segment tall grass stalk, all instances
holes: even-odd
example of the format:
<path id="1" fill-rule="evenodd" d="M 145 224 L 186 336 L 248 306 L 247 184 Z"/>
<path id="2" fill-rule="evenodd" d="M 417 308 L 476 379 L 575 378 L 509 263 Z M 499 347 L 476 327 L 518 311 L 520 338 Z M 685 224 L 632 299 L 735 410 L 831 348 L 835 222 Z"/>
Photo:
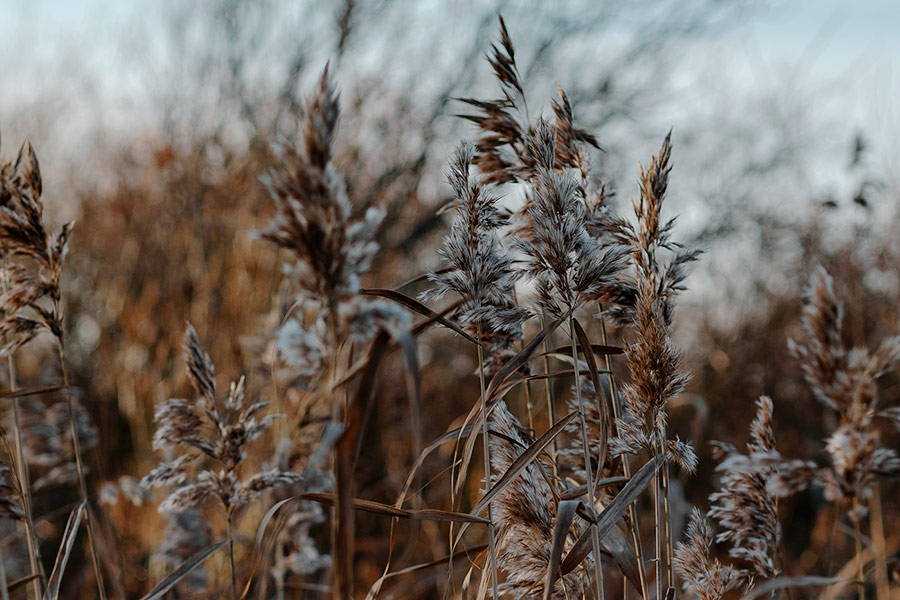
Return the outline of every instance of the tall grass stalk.
<path id="1" fill-rule="evenodd" d="M 594 480 L 590 452 L 591 445 L 587 432 L 584 404 L 581 388 L 581 382 L 579 370 L 577 344 L 575 330 L 574 314 L 570 310 L 569 317 L 570 338 L 574 372 L 576 397 L 579 410 L 581 432 L 583 439 L 583 449 L 586 481 L 591 515 L 595 514 L 596 510 Z M 599 535 L 596 527 L 592 522 L 591 527 L 591 536 L 595 573 L 595 597 L 601 600 L 604 598 L 603 571 Z"/>
<path id="2" fill-rule="evenodd" d="M 479 369 L 480 397 L 482 417 L 482 428 L 485 482 L 486 490 L 491 487 L 491 470 L 486 392 L 486 388 L 484 368 L 484 355 L 482 341 L 482 329 L 480 321 L 477 330 L 477 349 Z M 487 508 L 489 524 L 489 557 L 491 565 L 491 587 L 494 600 L 499 600 L 498 586 L 499 582 L 495 535 L 491 507 L 489 502 Z"/>
<path id="3" fill-rule="evenodd" d="M 81 498 L 86 501 L 85 518 L 91 558 L 97 581 L 98 592 L 100 600 L 106 600 L 106 595 L 101 566 L 98 555 L 92 517 L 85 472 L 76 423 L 66 359 L 64 348 L 61 338 L 57 336 L 56 341 L 66 398 L 77 471 L 78 475 L 79 491 Z M 56 301 L 55 310 L 59 314 L 59 305 Z"/>
<path id="4" fill-rule="evenodd" d="M 46 578 L 40 556 L 40 550 L 34 524 L 31 497 L 31 488 L 29 472 L 25 454 L 22 436 L 20 398 L 16 397 L 13 401 L 14 437 L 16 456 L 16 462 L 25 518 L 26 536 L 31 573 L 40 576 L 31 583 L 36 600 L 41 598 L 42 592 L 42 587 L 46 586 Z M 11 392 L 16 392 L 18 388 L 14 356 L 14 352 L 10 352 L 7 359 L 9 387 Z M 3 291 L 8 291 L 8 273 L 4 270 L 2 275 Z"/>
<path id="5" fill-rule="evenodd" d="M 13 398 L 14 440 L 17 454 L 16 458 L 25 518 L 26 538 L 29 555 L 29 563 L 32 575 L 39 575 L 32 582 L 31 586 L 36 599 L 41 598 L 43 588 L 46 584 L 46 578 L 43 568 L 33 517 L 30 480 L 22 436 L 20 409 L 20 398 Z M 11 352 L 8 358 L 8 364 L 10 391 L 15 392 L 17 388 L 16 373 L 14 359 Z"/>

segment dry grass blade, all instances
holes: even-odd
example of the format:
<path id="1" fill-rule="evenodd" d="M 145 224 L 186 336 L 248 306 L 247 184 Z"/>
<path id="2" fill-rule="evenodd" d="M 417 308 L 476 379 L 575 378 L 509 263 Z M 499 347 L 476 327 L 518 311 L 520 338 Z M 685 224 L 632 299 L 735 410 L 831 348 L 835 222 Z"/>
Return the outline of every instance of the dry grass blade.
<path id="1" fill-rule="evenodd" d="M 39 578 L 41 576 L 38 574 L 32 574 L 17 579 L 9 583 L 6 588 L 8 593 L 11 593 L 23 586 L 34 580 Z"/>
<path id="2" fill-rule="evenodd" d="M 394 506 L 400 508 L 404 502 L 409 490 L 416 478 L 416 474 L 428 456 L 443 444 L 469 436 L 472 430 L 472 424 L 467 426 L 450 430 L 421 451 L 407 478 Z"/>
<path id="3" fill-rule="evenodd" d="M 446 522 L 489 524 L 488 520 L 473 514 L 452 512 L 435 509 L 410 510 L 363 499 L 356 498 L 352 499 L 352 506 L 356 510 L 393 517 Z M 335 504 L 335 495 L 330 493 L 306 493 L 296 498 L 331 505 Z"/>
<path id="4" fill-rule="evenodd" d="M 599 455 L 597 459 L 599 468 L 606 462 L 609 436 L 611 407 L 607 405 L 602 393 L 603 388 L 600 383 L 599 374 L 593 348 L 586 333 L 578 320 L 573 318 L 572 320 L 577 338 L 587 364 L 592 383 L 597 393 L 597 401 L 603 425 L 603 434 L 600 443 Z M 589 449 L 594 440 L 584 440 Z M 591 465 L 584 465 L 587 470 Z"/>
<path id="5" fill-rule="evenodd" d="M 601 539 L 601 543 L 604 548 L 610 555 L 621 570 L 626 579 L 633 585 L 639 597 L 641 593 L 641 577 L 638 560 L 640 560 L 637 556 L 632 546 L 617 527 L 611 527 Z"/>
<path id="6" fill-rule="evenodd" d="M 395 577 L 450 563 L 458 558 L 469 555 L 474 552 L 482 552 L 487 549 L 487 545 L 481 545 L 470 548 L 464 549 L 439 559 L 425 563 L 421 563 L 382 575 L 379 579 L 374 582 L 366 596 L 366 600 L 374 600 L 380 592 L 387 580 Z"/>
<path id="7" fill-rule="evenodd" d="M 502 396 L 500 389 L 509 377 L 527 363 L 531 355 L 543 343 L 544 339 L 559 327 L 563 321 L 564 317 L 560 317 L 545 327 L 520 351 L 503 366 L 492 378 L 488 385 L 485 393 L 487 405 L 492 406 L 496 399 Z M 455 499 L 459 497 L 467 476 L 469 466 L 476 441 L 476 436 L 470 436 L 465 443 L 458 477 L 453 491 Z M 481 414 L 481 405 L 475 404 L 467 416 L 463 426 L 470 424 L 480 429 L 481 419 L 486 419 L 487 415 Z"/>
<path id="8" fill-rule="evenodd" d="M 376 288 L 371 289 L 361 289 L 360 294 L 382 297 L 396 302 L 409 309 L 453 330 L 455 332 L 477 345 L 478 341 L 455 324 L 448 319 L 432 310 L 420 302 L 400 292 L 388 289 Z"/>
<path id="9" fill-rule="evenodd" d="M 487 398 L 489 402 L 494 399 L 497 387 L 501 385 L 510 375 L 525 365 L 531 355 L 543 342 L 545 338 L 555 331 L 562 323 L 566 316 L 561 316 L 541 330 L 524 348 L 511 359 L 494 375 L 489 384 L 486 393 Z"/>
<path id="10" fill-rule="evenodd" d="M 837 584 L 852 583 L 853 580 L 833 577 L 807 576 L 801 576 L 799 577 L 778 577 L 768 581 L 756 587 L 748 593 L 743 596 L 741 600 L 751 600 L 762 596 L 767 595 L 771 592 L 788 588 L 796 587 L 828 586 Z"/>
<path id="11" fill-rule="evenodd" d="M 583 484 L 564 491 L 559 494 L 560 500 L 571 500 L 579 498 L 587 493 L 587 484 Z M 599 488 L 620 483 L 627 483 L 630 478 L 622 476 L 616 476 L 597 480 L 594 483 L 596 488 Z"/>
<path id="12" fill-rule="evenodd" d="M 424 273 L 404 281 L 394 287 L 397 290 L 428 280 L 429 275 L 438 275 L 445 274 L 453 270 L 453 267 L 446 267 L 430 272 L 432 273 Z"/>
<path id="13" fill-rule="evenodd" d="M 589 343 L 584 346 L 579 338 L 578 348 L 583 354 L 588 346 L 595 356 L 614 355 L 619 355 L 624 353 L 624 348 L 617 346 Z M 560 355 L 571 355 L 571 348 L 568 344 L 548 351 L 547 355 L 555 354 Z"/>
<path id="14" fill-rule="evenodd" d="M 55 392 L 63 389 L 63 386 L 44 386 L 0 393 L 0 399 L 13 399 Z"/>
<path id="15" fill-rule="evenodd" d="M 480 514 L 497 495 L 506 489 L 525 468 L 540 455 L 540 454 L 563 430 L 578 414 L 574 412 L 561 419 L 538 439 L 515 460 L 506 471 L 488 491 L 470 512 L 471 516 Z M 455 549 L 467 529 L 468 524 L 464 524 L 457 535 L 452 548 Z"/>
<path id="16" fill-rule="evenodd" d="M 192 556 L 182 564 L 162 581 L 150 592 L 146 595 L 140 600 L 158 600 L 177 583 L 194 569 L 198 567 L 214 553 L 227 544 L 227 541 L 222 541 L 208 547 Z"/>
<path id="17" fill-rule="evenodd" d="M 601 538 L 614 526 L 624 514 L 628 507 L 647 487 L 662 464 L 664 459 L 658 457 L 649 461 L 636 473 L 622 490 L 605 508 L 600 514 L 595 525 Z M 586 530 L 566 556 L 561 566 L 561 571 L 563 575 L 570 573 L 589 555 L 591 549 L 590 530 Z"/>
<path id="18" fill-rule="evenodd" d="M 485 494 L 472 510 L 471 514 L 476 515 L 480 513 L 496 495 L 502 492 L 532 461 L 536 459 L 548 444 L 560 434 L 565 427 L 576 417 L 577 413 L 573 412 L 561 419 L 549 429 L 515 460 L 497 482 Z"/>
<path id="19" fill-rule="evenodd" d="M 578 501 L 572 500 L 564 500 L 557 505 L 557 513 L 555 522 L 550 554 L 543 595 L 543 600 L 550 600 L 553 587 L 558 577 L 562 554 L 569 529 L 575 516 Z"/>
<path id="20" fill-rule="evenodd" d="M 52 572 L 49 579 L 47 588 L 43 596 L 44 600 L 54 600 L 58 599 L 62 579 L 66 566 L 71 554 L 77 536 L 78 530 L 86 508 L 87 501 L 82 499 L 73 510 L 68 520 Z"/>
<path id="21" fill-rule="evenodd" d="M 367 407 L 374 397 L 376 375 L 388 345 L 389 334 L 382 330 L 376 336 L 372 343 L 367 362 L 356 391 L 347 409 L 345 430 L 336 443 L 335 486 L 337 494 L 335 519 L 337 518 L 334 553 L 335 562 L 334 569 L 338 597 L 353 597 L 353 571 L 354 521 L 352 488 L 353 462 L 358 440 L 362 430 L 363 417 Z"/>
<path id="22" fill-rule="evenodd" d="M 410 330 L 410 334 L 415 338 L 430 326 L 436 322 L 438 322 L 438 318 L 443 318 L 454 311 L 460 306 L 461 302 L 457 301 L 443 310 L 439 313 L 435 313 L 424 321 L 413 326 Z M 331 386 L 335 389 L 350 382 L 365 369 L 368 362 L 368 358 L 360 360 L 347 369 L 347 373 Z M 392 342 L 387 347 L 385 352 L 390 353 L 397 349 L 400 345 L 396 342 Z"/>
<path id="23" fill-rule="evenodd" d="M 247 597 L 254 579 L 264 560 L 270 553 L 278 535 L 284 526 L 284 518 L 270 530 L 269 524 L 284 506 L 301 499 L 299 496 L 293 496 L 278 502 L 267 511 L 259 523 L 255 540 L 250 572 L 245 588 L 241 596 L 242 599 Z M 340 435 L 343 431 L 343 426 L 334 422 L 326 424 L 320 440 L 301 476 L 305 479 L 311 473 L 319 469 Z"/>

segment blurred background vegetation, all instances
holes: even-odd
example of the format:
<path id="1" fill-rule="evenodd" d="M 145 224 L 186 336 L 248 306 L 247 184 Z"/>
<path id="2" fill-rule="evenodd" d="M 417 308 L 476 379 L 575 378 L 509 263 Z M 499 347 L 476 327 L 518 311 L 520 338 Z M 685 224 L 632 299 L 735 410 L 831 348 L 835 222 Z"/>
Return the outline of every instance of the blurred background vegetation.
<path id="1" fill-rule="evenodd" d="M 41 156 L 49 220 L 78 220 L 63 284 L 74 381 L 102 435 L 89 460 L 97 487 L 124 474 L 142 475 L 150 468 L 153 403 L 188 389 L 178 349 L 186 319 L 194 323 L 223 378 L 248 373 L 252 391 L 267 394 L 259 343 L 280 288 L 280 258 L 272 248 L 248 236 L 268 218 L 271 207 L 259 178 L 272 163 L 272 142 L 294 137 L 306 90 L 328 60 L 340 87 L 342 111 L 337 151 L 355 206 L 381 205 L 389 213 L 380 235 L 383 250 L 366 286 L 392 287 L 440 264 L 435 250 L 448 223 L 437 211 L 450 197 L 442 175 L 454 143 L 474 130 L 454 113 L 465 112 L 455 97 L 491 97 L 495 92 L 484 53 L 496 35 L 496 12 L 502 12 L 517 46 L 528 96 L 546 103 L 527 107 L 533 115 L 547 111 L 557 83 L 566 89 L 580 124 L 596 135 L 605 150 L 592 156 L 597 172 L 617 190 L 620 207 L 635 197 L 638 161 L 646 162 L 671 126 L 676 150 L 669 210 L 680 213 L 680 237 L 709 250 L 692 275 L 678 319 L 678 340 L 695 379 L 675 412 L 675 426 L 693 439 L 702 459 L 686 500 L 703 505 L 714 479 L 707 440 L 745 441 L 757 396 L 773 396 L 779 447 L 786 456 L 807 456 L 822 433 L 820 413 L 785 345 L 798 326 L 801 289 L 816 263 L 829 269 L 847 302 L 849 342 L 874 344 L 900 328 L 900 178 L 895 83 L 863 46 L 847 55 L 847 39 L 836 45 L 846 71 L 817 64 L 834 60 L 840 9 L 798 29 L 799 51 L 764 48 L 776 35 L 754 39 L 753 24 L 781 19 L 777 4 L 722 0 L 520 2 L 361 0 L 321 2 L 211 0 L 197 3 L 164 2 L 129 10 L 67 7 L 81 34 L 69 39 L 35 22 L 54 5 L 5 10 L 7 34 L 0 42 L 4 65 L 0 119 L 5 159 L 28 137 Z M 402 432 L 407 404 L 402 383 L 382 383 L 356 481 L 360 496 L 391 503 L 413 460 Z M 474 357 L 468 362 L 445 330 L 422 337 L 426 440 L 440 436 L 478 397 Z M 144 567 L 161 533 L 153 508 L 111 508 L 130 591 L 145 590 L 152 576 Z M 380 576 L 387 524 L 375 518 L 360 525 L 360 580 Z M 828 539 L 809 523 L 809 539 L 795 541 L 809 552 L 789 560 L 819 561 Z M 46 376 L 40 349 L 20 358 L 23 379 L 37 382 Z M 900 397 L 896 372 L 886 386 L 885 405 Z M 886 525 L 896 549 L 900 530 L 896 509 Z M 445 461 L 436 461 L 424 481 L 438 474 Z M 896 23 L 900 13 L 877 5 Z"/>

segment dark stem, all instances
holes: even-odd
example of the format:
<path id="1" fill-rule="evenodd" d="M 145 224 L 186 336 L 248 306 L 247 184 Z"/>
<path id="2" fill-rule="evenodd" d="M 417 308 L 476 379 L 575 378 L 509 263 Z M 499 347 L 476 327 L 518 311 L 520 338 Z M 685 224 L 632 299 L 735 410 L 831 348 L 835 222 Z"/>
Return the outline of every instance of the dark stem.
<path id="1" fill-rule="evenodd" d="M 100 600 L 106 600 L 106 595 L 102 571 L 97 550 L 91 514 L 91 507 L 88 497 L 88 493 L 84 467 L 77 428 L 65 354 L 62 340 L 57 336 L 57 346 L 65 391 L 75 458 L 78 475 L 79 491 L 81 497 L 86 503 L 85 518 L 92 562 L 97 580 L 98 591 Z M 56 311 L 59 315 L 58 305 Z"/>

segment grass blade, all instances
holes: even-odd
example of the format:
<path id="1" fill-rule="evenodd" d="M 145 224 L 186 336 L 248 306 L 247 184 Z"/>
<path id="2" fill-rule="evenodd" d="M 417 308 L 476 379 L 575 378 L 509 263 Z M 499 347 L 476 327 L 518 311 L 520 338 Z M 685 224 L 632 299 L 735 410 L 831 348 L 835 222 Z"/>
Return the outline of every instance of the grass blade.
<path id="1" fill-rule="evenodd" d="M 353 587 L 354 515 L 352 489 L 353 461 L 358 440 L 362 432 L 363 416 L 366 412 L 366 408 L 374 398 L 377 371 L 386 352 L 389 340 L 389 334 L 382 330 L 376 336 L 371 345 L 367 360 L 356 391 L 348 406 L 345 417 L 346 427 L 336 443 L 335 474 L 336 504 L 335 519 L 334 569 L 337 597 L 344 598 L 353 598 Z"/>
<path id="2" fill-rule="evenodd" d="M 192 556 L 180 565 L 176 570 L 171 573 L 152 590 L 147 595 L 143 596 L 141 600 L 158 600 L 192 570 L 200 565 L 214 553 L 225 545 L 228 541 L 222 541 L 208 547 Z"/>
<path id="3" fill-rule="evenodd" d="M 388 289 L 376 288 L 370 289 L 360 289 L 361 294 L 381 297 L 394 301 L 408 309 L 429 318 L 433 322 L 437 322 L 445 326 L 474 343 L 479 343 L 474 338 L 448 319 L 432 310 L 420 302 L 400 292 Z"/>
<path id="4" fill-rule="evenodd" d="M 48 581 L 48 585 L 43 596 L 44 600 L 56 600 L 59 594 L 62 577 L 74 546 L 80 524 L 85 512 L 87 501 L 82 499 L 73 510 L 69 517 L 52 572 Z"/>
<path id="5" fill-rule="evenodd" d="M 550 600 L 554 584 L 559 575 L 563 548 L 579 502 L 571 499 L 560 502 L 557 506 L 557 513 L 555 521 L 550 555 L 543 593 L 543 600 Z"/>
<path id="6" fill-rule="evenodd" d="M 647 462 L 631 479 L 628 483 L 600 514 L 595 525 L 601 539 L 615 525 L 624 514 L 628 507 L 646 488 L 662 464 L 664 458 L 658 457 Z M 591 548 L 590 529 L 587 529 L 579 539 L 563 561 L 561 569 L 563 575 L 567 574 L 576 568 L 589 555 Z"/>

